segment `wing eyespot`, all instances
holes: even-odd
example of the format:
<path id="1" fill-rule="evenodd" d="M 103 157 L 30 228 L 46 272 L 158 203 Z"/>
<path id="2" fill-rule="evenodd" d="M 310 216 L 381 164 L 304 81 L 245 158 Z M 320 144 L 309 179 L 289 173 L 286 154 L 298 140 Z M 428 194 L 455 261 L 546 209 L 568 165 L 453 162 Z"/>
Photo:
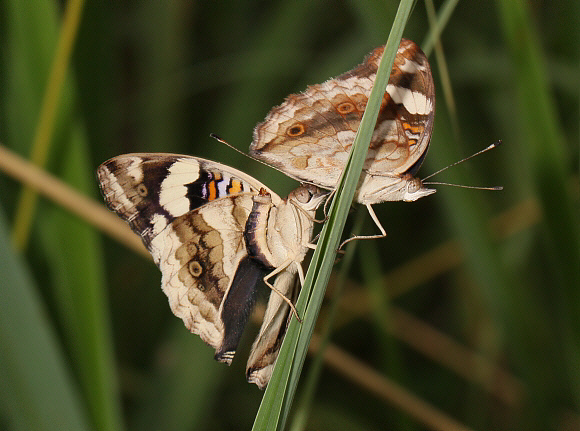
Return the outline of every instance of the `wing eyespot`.
<path id="1" fill-rule="evenodd" d="M 139 196 L 143 197 L 147 197 L 148 193 L 148 190 L 146 186 L 142 183 L 141 183 L 137 186 L 136 190 Z"/>
<path id="2" fill-rule="evenodd" d="M 301 123 L 295 123 L 295 124 L 288 128 L 286 134 L 290 137 L 296 137 L 300 136 L 305 133 L 305 126 Z"/>
<path id="3" fill-rule="evenodd" d="M 191 260 L 188 265 L 188 268 L 191 275 L 196 278 L 200 277 L 203 272 L 203 268 L 199 262 L 195 260 Z"/>
<path id="4" fill-rule="evenodd" d="M 339 114 L 344 115 L 348 114 L 356 110 L 356 109 L 355 105 L 351 102 L 344 102 L 339 104 L 336 108 L 339 113 Z"/>

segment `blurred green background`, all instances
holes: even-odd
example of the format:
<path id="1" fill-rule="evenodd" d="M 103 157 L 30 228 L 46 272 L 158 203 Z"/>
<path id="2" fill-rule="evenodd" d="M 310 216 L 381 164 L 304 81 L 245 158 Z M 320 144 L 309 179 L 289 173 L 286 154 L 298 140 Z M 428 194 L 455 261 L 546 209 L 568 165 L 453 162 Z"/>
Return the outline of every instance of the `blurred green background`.
<path id="1" fill-rule="evenodd" d="M 504 185 L 502 193 L 437 186 L 438 193 L 414 203 L 385 203 L 374 207 L 389 235 L 383 240 L 357 242 L 331 342 L 365 366 L 404 388 L 404 392 L 381 392 L 364 384 L 361 369 L 338 359 L 351 374 L 327 362 L 308 410 L 307 429 L 328 430 L 430 429 L 434 425 L 409 407 L 409 393 L 469 429 L 580 429 L 580 275 L 579 202 L 580 2 L 573 0 L 536 1 L 500 0 L 493 2 L 435 2 L 442 29 L 440 50 L 434 50 L 426 3 L 417 2 L 404 36 L 421 44 L 429 55 L 437 88 L 437 112 L 430 152 L 420 173 L 422 177 L 501 138 L 502 147 L 443 174 L 435 179 L 470 185 Z M 66 2 L 1 0 L 0 5 L 0 142 L 20 155 L 40 161 L 44 169 L 100 202 L 94 173 L 97 166 L 110 157 L 127 152 L 174 152 L 209 158 L 248 172 L 283 196 L 298 185 L 293 180 L 235 153 L 208 137 L 212 131 L 246 152 L 256 123 L 287 95 L 355 67 L 372 48 L 385 42 L 398 3 L 393 1 L 91 2 Z M 39 198 L 37 206 L 19 209 L 23 185 L 0 172 L 0 429 L 199 430 L 250 429 L 263 392 L 244 382 L 245 361 L 257 324 L 250 324 L 231 369 L 213 361 L 213 351 L 185 329 L 169 310 L 157 267 L 47 199 Z M 53 117 L 41 108 L 58 81 L 58 67 L 66 73 Z M 20 252 L 13 247 L 11 236 L 19 224 L 23 230 Z M 27 240 L 25 217 L 33 219 Z M 369 218 L 365 232 L 375 233 Z"/>

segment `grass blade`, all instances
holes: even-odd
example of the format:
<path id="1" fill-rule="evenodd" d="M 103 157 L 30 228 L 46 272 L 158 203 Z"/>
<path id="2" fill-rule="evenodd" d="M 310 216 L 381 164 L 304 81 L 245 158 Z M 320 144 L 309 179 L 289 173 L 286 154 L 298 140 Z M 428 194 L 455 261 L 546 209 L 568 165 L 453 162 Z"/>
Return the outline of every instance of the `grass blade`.
<path id="1" fill-rule="evenodd" d="M 348 212 L 355 192 L 379 111 L 381 102 L 404 28 L 414 3 L 410 0 L 402 0 L 399 6 L 369 100 L 350 155 L 338 186 L 336 195 L 330 209 L 328 221 L 324 225 L 296 307 L 300 313 L 304 312 L 304 322 L 300 325 L 296 320 L 292 321 L 284 341 L 272 379 L 267 389 L 254 424 L 253 430 L 283 429 L 291 406 L 314 327 L 333 265 Z"/>
<path id="2" fill-rule="evenodd" d="M 51 170 L 59 173 L 78 190 L 95 191 L 94 176 L 84 124 L 78 119 L 78 108 L 72 75 L 67 73 L 82 10 L 82 1 L 71 0 L 64 14 L 59 43 L 57 39 L 59 18 L 58 9 L 52 1 L 38 1 L 33 8 L 21 2 L 8 1 L 5 6 L 8 25 L 6 31 L 7 61 L 8 66 L 5 103 L 10 114 L 6 122 L 7 144 L 18 153 L 32 153 L 36 163 L 45 165 L 49 153 L 54 155 Z M 97 233 L 83 222 L 57 208 L 49 207 L 38 220 L 32 255 L 42 256 L 42 262 L 50 267 L 48 271 L 38 270 L 38 265 L 30 265 L 44 284 L 41 289 L 51 301 L 54 321 L 58 323 L 62 340 L 84 396 L 84 402 L 94 424 L 100 429 L 122 430 L 121 407 L 118 392 L 107 304 L 102 253 Z M 21 245 L 25 245 L 29 230 L 29 221 L 35 217 L 33 205 L 24 210 L 20 208 L 14 221 Z M 35 193 L 25 192 L 28 202 Z M 33 141 L 33 150 L 27 146 Z"/>
<path id="3" fill-rule="evenodd" d="M 508 0 L 497 1 L 499 8 L 501 22 L 514 67 L 514 82 L 516 86 L 521 121 L 525 127 L 525 147 L 522 152 L 527 152 L 535 191 L 538 196 L 544 215 L 542 238 L 543 259 L 551 265 L 551 280 L 550 292 L 554 302 L 548 314 L 555 317 L 549 319 L 548 324 L 553 325 L 553 332 L 559 334 L 559 341 L 554 343 L 554 352 L 560 356 L 563 368 L 567 369 L 566 381 L 561 383 L 575 400 L 576 409 L 580 406 L 580 374 L 577 367 L 580 362 L 580 322 L 578 318 L 580 307 L 580 294 L 578 288 L 580 284 L 580 234 L 578 219 L 577 197 L 568 185 L 573 172 L 567 157 L 566 137 L 557 115 L 558 109 L 551 89 L 548 85 L 546 66 L 548 61 L 541 49 L 542 43 L 536 31 L 527 2 Z M 561 395 L 563 388 L 554 384 L 549 393 L 538 385 L 536 392 L 540 402 Z M 551 337 L 547 342 L 554 342 Z"/>
<path id="4" fill-rule="evenodd" d="M 0 367 L 0 401 L 3 406 L 2 411 L 6 416 L 2 419 L 9 422 L 13 430 L 86 430 L 90 429 L 80 394 L 71 376 L 52 324 L 48 319 L 29 272 L 14 251 L 8 238 L 6 221 L 0 208 L 0 277 L 2 284 L 0 291 Z"/>
<path id="5" fill-rule="evenodd" d="M 348 244 L 345 254 L 341 261 L 340 275 L 337 284 L 334 289 L 334 294 L 323 330 L 320 337 L 320 345 L 309 369 L 305 384 L 297 406 L 297 410 L 290 428 L 293 431 L 301 431 L 306 429 L 306 425 L 312 403 L 324 364 L 324 354 L 332 333 L 333 325 L 339 309 L 341 295 L 345 285 L 354 260 L 357 242 L 354 241 Z M 363 211 L 359 211 L 356 217 L 352 232 L 355 236 L 360 234 L 363 226 L 365 213 Z"/>
<path id="6" fill-rule="evenodd" d="M 77 31 L 80 21 L 84 0 L 69 0 L 64 14 L 62 26 L 46 90 L 43 99 L 41 111 L 35 134 L 31 152 L 31 160 L 36 164 L 43 167 L 46 163 L 52 136 L 54 131 L 60 96 L 65 80 Z M 14 235 L 14 242 L 19 250 L 24 249 L 28 241 L 37 201 L 37 195 L 32 189 L 24 188 L 20 197 L 15 218 Z"/>

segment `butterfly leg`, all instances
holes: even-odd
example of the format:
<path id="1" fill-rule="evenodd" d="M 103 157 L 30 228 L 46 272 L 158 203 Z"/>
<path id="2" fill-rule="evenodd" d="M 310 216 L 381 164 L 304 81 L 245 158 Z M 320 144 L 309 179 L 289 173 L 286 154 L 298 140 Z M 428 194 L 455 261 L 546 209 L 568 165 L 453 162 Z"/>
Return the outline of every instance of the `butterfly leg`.
<path id="1" fill-rule="evenodd" d="M 354 240 L 367 239 L 376 239 L 383 238 L 387 236 L 387 234 L 384 228 L 378 219 L 375 213 L 370 204 L 365 204 L 366 207 L 372 219 L 381 232 L 381 234 L 364 236 L 355 235 L 348 239 L 342 242 L 338 250 L 340 251 L 346 244 Z"/>
<path id="2" fill-rule="evenodd" d="M 307 210 L 302 207 L 302 204 L 298 203 L 293 200 L 291 200 L 291 202 L 297 209 L 303 213 L 308 220 L 314 223 L 325 223 L 328 219 L 328 217 L 325 212 L 325 217 L 322 219 L 316 219 L 316 217 L 311 216 Z"/>
<path id="3" fill-rule="evenodd" d="M 330 202 L 332 201 L 336 192 L 336 189 L 333 189 L 326 200 L 325 201 L 323 209 L 324 211 L 325 218 L 328 218 L 328 214 Z"/>
<path id="4" fill-rule="evenodd" d="M 283 271 L 290 265 L 295 262 L 291 259 L 289 259 L 286 261 L 263 278 L 264 283 L 274 292 L 280 296 L 290 307 L 293 314 L 300 323 L 302 323 L 302 320 L 299 315 L 294 305 L 291 300 L 286 297 L 284 293 L 279 290 L 267 280 Z M 299 277 L 302 285 L 304 279 L 304 275 L 301 266 L 297 263 Z"/>
<path id="5" fill-rule="evenodd" d="M 300 286 L 301 288 L 304 284 L 305 280 L 305 276 L 303 270 L 302 265 L 297 262 L 295 262 L 295 264 L 297 269 L 298 277 L 299 275 Z"/>

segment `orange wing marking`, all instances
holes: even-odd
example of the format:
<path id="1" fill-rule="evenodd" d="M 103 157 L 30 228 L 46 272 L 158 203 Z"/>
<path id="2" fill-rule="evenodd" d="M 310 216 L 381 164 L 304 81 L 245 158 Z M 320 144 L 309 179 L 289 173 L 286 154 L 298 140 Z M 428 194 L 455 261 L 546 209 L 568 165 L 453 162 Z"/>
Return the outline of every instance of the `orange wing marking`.
<path id="1" fill-rule="evenodd" d="M 405 121 L 402 122 L 403 128 L 407 131 L 411 131 L 412 134 L 419 135 L 422 131 L 422 127 L 420 126 L 414 126 L 416 127 L 411 126 L 411 124 Z"/>
<path id="2" fill-rule="evenodd" d="M 233 179 L 230 182 L 230 186 L 228 190 L 228 193 L 231 194 L 236 194 L 242 191 L 242 184 L 240 181 Z"/>
<path id="3" fill-rule="evenodd" d="M 217 197 L 218 192 L 217 187 L 217 183 L 214 179 L 207 184 L 208 190 L 208 201 L 212 201 L 216 199 Z"/>

